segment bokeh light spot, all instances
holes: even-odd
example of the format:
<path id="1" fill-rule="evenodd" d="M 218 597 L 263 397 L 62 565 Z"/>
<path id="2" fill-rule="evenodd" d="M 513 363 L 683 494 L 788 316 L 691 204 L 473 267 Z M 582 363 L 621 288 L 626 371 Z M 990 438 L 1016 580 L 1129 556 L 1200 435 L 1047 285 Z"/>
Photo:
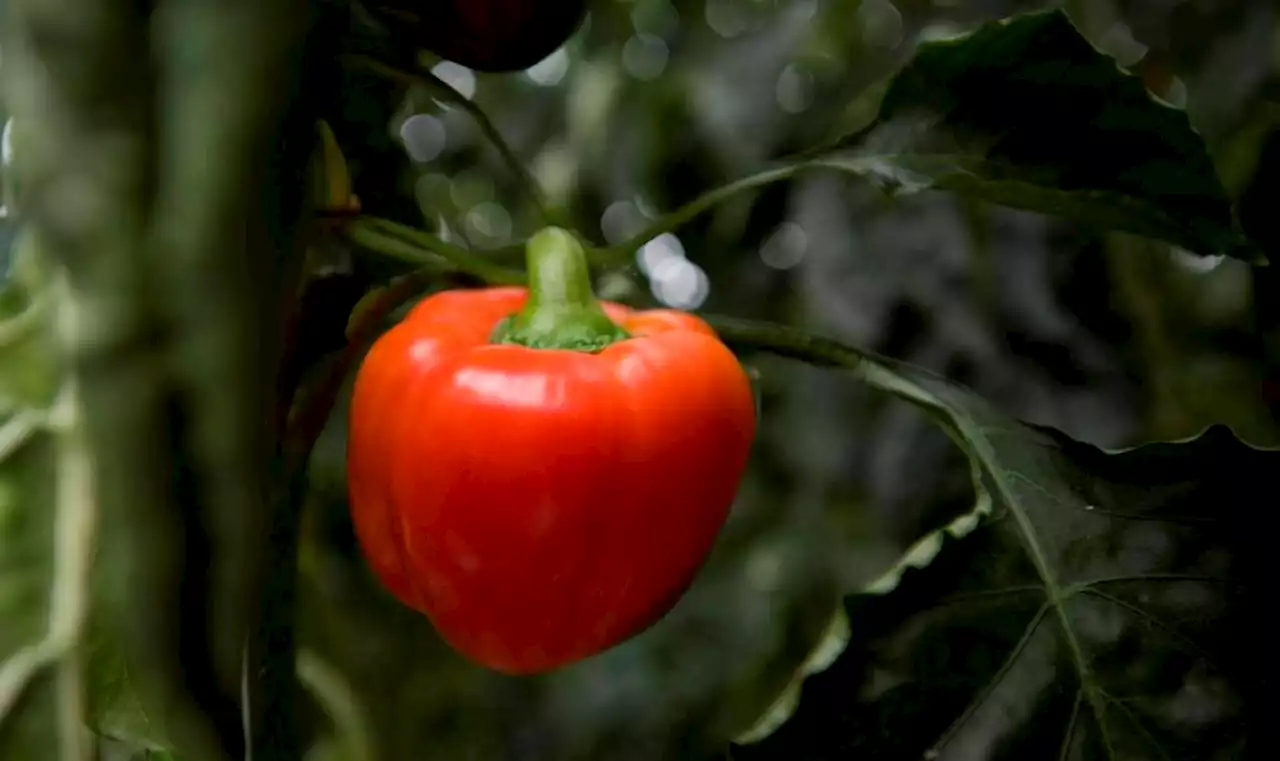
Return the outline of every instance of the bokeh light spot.
<path id="1" fill-rule="evenodd" d="M 400 138 L 408 154 L 413 161 L 420 163 L 432 161 L 444 150 L 447 140 L 447 133 L 443 122 L 432 115 L 424 114 L 414 114 L 405 119 L 400 128 Z"/>
<path id="2" fill-rule="evenodd" d="M 697 265 L 685 258 L 672 256 L 658 263 L 651 275 L 651 290 L 658 300 L 671 307 L 679 309 L 695 309 L 705 302 L 710 290 L 709 280 L 705 272 Z"/>
<path id="3" fill-rule="evenodd" d="M 776 98 L 779 105 L 786 112 L 796 114 L 804 111 L 812 104 L 813 96 L 813 77 L 799 68 L 796 64 L 788 64 L 780 75 L 776 85 Z"/>
<path id="4" fill-rule="evenodd" d="M 637 264 L 643 273 L 651 277 L 662 262 L 672 258 L 685 258 L 685 250 L 679 239 L 673 233 L 665 233 L 644 244 L 636 254 Z"/>
<path id="5" fill-rule="evenodd" d="M 667 45 L 661 38 L 647 34 L 641 33 L 633 36 L 625 43 L 622 53 L 623 66 L 632 77 L 643 81 L 650 81 L 661 75 L 667 65 L 669 53 Z"/>
<path id="6" fill-rule="evenodd" d="M 780 270 L 789 269 L 799 264 L 804 258 L 808 245 L 808 237 L 803 228 L 794 222 L 787 222 L 778 226 L 762 245 L 760 253 L 761 260 L 768 266 Z"/>
<path id="7" fill-rule="evenodd" d="M 512 220 L 506 209 L 501 205 L 492 201 L 487 201 L 477 205 L 468 212 L 465 219 L 465 223 L 469 234 L 483 239 L 487 242 L 503 242 L 510 236 L 512 228 Z"/>
<path id="8" fill-rule="evenodd" d="M 734 38 L 747 30 L 749 24 L 745 9 L 737 0 L 707 0 L 704 13 L 706 23 L 711 30 L 723 38 Z"/>
<path id="9" fill-rule="evenodd" d="M 538 63 L 525 70 L 524 75 L 531 81 L 539 86 L 550 87 L 558 85 L 567 73 L 570 65 L 570 57 L 562 46 Z"/>
<path id="10" fill-rule="evenodd" d="M 476 88 L 476 79 L 474 74 L 469 68 L 450 61 L 442 61 L 432 68 L 432 73 L 448 84 L 465 98 L 470 99 L 474 96 Z"/>
<path id="11" fill-rule="evenodd" d="M 611 245 L 620 243 L 641 231 L 645 224 L 645 217 L 633 202 L 624 200 L 614 202 L 607 207 L 601 218 L 601 229 L 606 241 Z"/>

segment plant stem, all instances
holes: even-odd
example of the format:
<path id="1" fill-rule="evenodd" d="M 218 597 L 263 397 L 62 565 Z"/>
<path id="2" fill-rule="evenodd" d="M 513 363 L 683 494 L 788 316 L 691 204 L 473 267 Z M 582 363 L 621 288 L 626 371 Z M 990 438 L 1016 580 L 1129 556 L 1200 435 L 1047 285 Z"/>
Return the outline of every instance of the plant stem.
<path id="1" fill-rule="evenodd" d="M 855 378 L 871 387 L 888 393 L 934 414 L 950 417 L 950 413 L 933 392 L 909 379 L 911 375 L 928 377 L 935 374 L 921 368 L 907 368 L 896 360 L 854 347 L 826 337 L 798 329 L 736 318 L 702 314 L 702 318 L 715 329 L 720 338 L 737 351 L 757 350 L 823 367 L 842 369 L 852 373 Z"/>
<path id="2" fill-rule="evenodd" d="M 528 240 L 529 297 L 523 308 L 500 324 L 490 339 L 495 343 L 511 343 L 533 348 L 560 349 L 591 352 L 597 351 L 612 343 L 629 337 L 628 333 L 608 317 L 593 292 L 586 254 L 580 242 L 571 232 L 558 228 L 546 228 Z"/>
<path id="3" fill-rule="evenodd" d="M 159 709 L 183 759 L 218 761 L 252 754 L 256 761 L 301 757 L 293 665 L 291 585 L 296 573 L 288 511 L 275 504 L 269 394 L 281 330 L 276 318 L 301 260 L 296 236 L 315 121 L 301 79 L 310 5 L 306 0 L 166 0 L 161 14 L 143 4 L 85 0 L 73 4 L 12 0 L 6 18 L 5 93 L 17 124 L 32 124 L 21 162 L 24 216 L 67 272 L 77 328 L 66 352 L 81 399 L 85 436 L 92 451 L 100 531 L 101 624 L 120 637 L 144 707 Z M 240 700 L 246 636 L 251 638 L 248 699 Z M 253 713 L 253 750 L 246 749 L 241 710 Z M 68 205 L 67 187 L 80 201 Z"/>
<path id="4" fill-rule="evenodd" d="M 33 680 L 46 669 L 54 665 L 63 654 L 65 647 L 60 643 L 46 636 L 37 643 L 23 647 L 14 653 L 0 665 L 0 728 Z"/>
<path id="5" fill-rule="evenodd" d="M 824 337 L 797 329 L 735 318 L 702 314 L 727 344 L 742 350 L 759 350 L 823 367 L 840 368 L 854 373 L 862 382 L 932 411 L 938 411 L 938 403 L 929 392 L 912 384 L 893 369 L 896 361 Z M 525 282 L 525 274 L 491 265 L 467 251 L 443 242 L 431 235 L 391 222 L 363 217 L 345 231 L 357 245 L 400 260 L 439 267 L 447 263 L 461 271 L 495 284 L 520 284 Z M 383 234 L 382 229 L 394 229 L 422 243 L 424 247 Z M 782 178 L 777 173 L 746 178 L 758 184 Z"/>
<path id="6" fill-rule="evenodd" d="M 308 177 L 330 39 L 309 37 L 316 5 L 308 0 L 168 0 L 149 23 L 151 56 L 159 63 L 156 189 L 148 271 L 154 302 L 167 323 L 169 362 L 181 412 L 167 414 L 187 455 L 188 487 L 179 487 L 177 498 L 203 529 L 203 541 L 183 558 L 186 586 L 199 579 L 198 594 L 181 598 L 185 629 L 202 632 L 212 679 L 226 712 L 218 723 L 232 755 L 248 755 L 256 761 L 291 760 L 300 757 L 306 744 L 298 723 L 300 689 L 294 672 L 296 560 L 300 499 L 282 480 L 279 432 L 271 430 L 286 313 L 296 292 L 304 250 L 298 230 L 309 205 Z M 246 638 L 249 682 L 244 685 Z M 253 734 L 243 737 L 246 714 Z"/>
<path id="7" fill-rule="evenodd" d="M 162 336 L 168 335 L 149 298 L 153 276 L 149 253 L 151 212 L 157 163 L 156 90 L 148 20 L 141 9 L 102 0 L 79 2 L 74 8 L 39 0 L 10 0 L 7 10 L 5 60 L 5 94 L 16 124 L 39 125 L 25 133 L 20 180 L 24 218 L 53 259 L 66 268 L 77 323 L 83 327 L 64 348 L 82 401 L 84 431 L 93 450 L 102 540 L 98 561 L 103 581 L 103 625 L 114 628 L 125 644 L 128 665 L 136 666 L 145 706 L 165 705 L 174 735 L 192 761 L 225 761 L 234 756 L 225 750 L 240 737 L 219 736 L 226 704 L 209 681 L 203 628 L 196 642 L 181 621 L 182 557 L 190 536 L 199 536 L 174 487 L 181 458 L 175 451 L 168 411 L 172 400 Z M 28 672 L 35 670 L 61 643 L 29 651 Z M 71 208 L 65 203 L 65 188 L 75 187 L 82 202 Z"/>
<path id="8" fill-rule="evenodd" d="M 42 428 L 46 421 L 47 413 L 27 409 L 23 409 L 10 416 L 0 427 L 0 463 L 17 450 Z"/>
<path id="9" fill-rule="evenodd" d="M 896 361 L 825 337 L 794 328 L 736 318 L 703 314 L 703 318 L 708 321 L 726 343 L 739 350 L 758 350 L 824 367 L 839 368 L 851 372 L 862 382 L 934 412 L 939 412 L 938 401 L 930 392 L 915 385 L 894 369 Z M 467 251 L 443 242 L 431 235 L 388 221 L 363 217 L 346 230 L 346 234 L 359 245 L 398 259 L 438 267 L 448 264 L 491 283 L 525 283 L 525 274 L 491 265 Z M 421 246 L 385 235 L 383 229 L 393 229 L 425 245 Z M 333 370 L 336 382 L 340 382 L 354 360 L 349 359 Z M 760 184 L 782 178 L 775 174 L 769 176 L 757 175 L 748 179 Z M 412 283 L 404 282 L 405 290 L 412 291 Z M 367 323 L 367 329 L 376 330 L 375 323 Z"/>
<path id="10" fill-rule="evenodd" d="M 297 668 L 299 678 L 310 690 L 330 718 L 340 745 L 347 754 L 342 757 L 350 761 L 374 761 L 375 757 L 373 736 L 368 719 L 342 674 L 325 662 L 316 654 L 303 649 L 298 655 Z"/>
<path id="11" fill-rule="evenodd" d="M 62 758 L 66 761 L 88 761 L 91 754 L 84 727 L 87 715 L 82 642 L 90 607 L 90 585 L 98 520 L 97 502 L 94 496 L 93 469 L 89 448 L 82 426 L 76 385 L 73 378 L 56 404 L 53 417 L 57 434 L 57 490 L 54 553 L 55 561 L 53 585 L 50 597 L 49 638 L 64 649 L 56 674 L 57 720 Z"/>
<path id="12" fill-rule="evenodd" d="M 833 340 L 788 327 L 732 317 L 702 314 L 701 317 L 711 325 L 722 340 L 736 349 L 762 350 L 782 357 L 804 361 L 815 366 L 833 368 L 855 368 L 874 356 Z"/>
<path id="13" fill-rule="evenodd" d="M 523 273 L 493 264 L 462 247 L 448 243 L 430 234 L 390 220 L 367 216 L 360 216 L 342 228 L 342 234 L 357 245 L 383 254 L 395 259 L 420 266 L 440 268 L 447 264 L 463 272 L 474 275 L 489 283 L 498 284 L 522 284 L 526 281 Z"/>
<path id="14" fill-rule="evenodd" d="M 797 174 L 814 166 L 808 163 L 799 163 L 781 166 L 742 178 L 704 193 L 675 211 L 662 216 L 636 235 L 620 244 L 599 250 L 608 263 L 620 265 L 629 262 L 643 245 L 662 234 L 671 232 L 731 197 L 749 190 L 790 178 Z"/>
<path id="15" fill-rule="evenodd" d="M 549 207 L 538 183 L 509 145 L 483 109 L 430 71 L 408 72 L 366 56 L 351 55 L 344 56 L 343 60 L 390 80 L 405 84 L 419 84 L 438 92 L 447 102 L 465 112 L 475 123 L 519 182 L 523 190 L 535 207 L 544 225 L 564 224 Z"/>
<path id="16" fill-rule="evenodd" d="M 740 349 L 756 349 L 821 366 L 842 368 L 860 373 L 868 384 L 918 402 L 919 395 L 905 389 L 900 381 L 887 381 L 884 376 L 893 361 L 824 337 L 787 327 L 729 317 L 702 315 L 725 341 Z M 344 229 L 344 234 L 357 245 L 399 260 L 435 268 L 449 265 L 492 284 L 523 284 L 526 280 L 524 273 L 495 266 L 480 259 L 468 251 L 444 242 L 429 234 L 390 221 L 367 217 L 361 217 Z M 758 175 L 747 179 L 759 184 L 781 178 Z M 415 242 L 390 237 L 384 230 L 394 230 Z"/>

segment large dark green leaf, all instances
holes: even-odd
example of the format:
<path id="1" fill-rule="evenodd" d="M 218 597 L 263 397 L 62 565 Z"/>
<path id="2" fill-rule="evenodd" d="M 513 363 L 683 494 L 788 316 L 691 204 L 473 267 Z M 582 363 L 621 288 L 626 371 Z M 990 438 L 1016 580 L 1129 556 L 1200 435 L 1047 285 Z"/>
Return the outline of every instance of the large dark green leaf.
<path id="1" fill-rule="evenodd" d="M 835 169 L 867 178 L 891 196 L 932 189 L 948 190 L 1001 205 L 1059 216 L 1099 229 L 1124 231 L 1168 242 L 1200 255 L 1225 255 L 1257 263 L 1266 262 L 1266 255 L 1242 230 L 1203 142 L 1184 111 L 1160 100 L 1080 34 L 1062 11 L 1053 9 L 986 23 L 967 34 L 920 44 L 913 59 L 888 83 L 876 120 L 865 129 L 766 170 L 712 190 L 658 220 L 609 253 L 622 260 L 650 240 L 719 205 L 728 198 L 814 168 Z"/>
<path id="2" fill-rule="evenodd" d="M 962 37 L 922 44 L 913 60 L 896 77 L 883 98 L 877 122 L 822 160 L 869 176 L 890 192 L 912 192 L 927 188 L 949 189 L 1008 206 L 1055 214 L 1086 223 L 1169 241 L 1197 253 L 1257 259 L 1260 255 L 1237 228 L 1228 199 L 1202 142 L 1184 112 L 1154 98 L 1138 78 L 1121 71 L 1113 59 L 1096 50 L 1059 10 L 991 22 Z"/>
<path id="3" fill-rule="evenodd" d="M 1280 451 L 1254 449 L 1223 427 L 1212 427 L 1193 440 L 1111 453 L 1007 418 L 974 395 L 920 370 L 864 360 L 854 368 L 872 383 L 929 409 L 972 457 L 979 500 L 975 511 L 920 541 L 899 566 L 867 589 L 844 600 L 845 648 L 829 667 L 806 681 L 795 713 L 770 735 L 777 722 L 765 719 L 764 740 L 734 749 L 737 759 L 875 758 L 884 761 L 1022 759 L 1240 759 L 1253 726 L 1248 710 L 1261 688 L 1260 643 L 1246 615 L 1261 580 L 1260 548 L 1270 539 L 1259 518 L 1275 499 L 1268 485 L 1280 463 Z"/>
<path id="4" fill-rule="evenodd" d="M 88 640 L 86 668 L 88 723 L 103 743 L 121 752 L 127 749 L 136 754 L 159 754 L 172 752 L 172 748 L 164 734 L 161 718 L 150 715 L 141 702 L 119 645 L 112 637 L 108 627 L 93 626 Z"/>
<path id="5" fill-rule="evenodd" d="M 1238 215 L 1243 229 L 1268 253 L 1280 250 L 1280 226 L 1274 217 L 1275 199 L 1280 197 L 1280 114 L 1273 117 L 1272 123 L 1260 143 L 1257 161 L 1251 176 L 1238 203 Z"/>

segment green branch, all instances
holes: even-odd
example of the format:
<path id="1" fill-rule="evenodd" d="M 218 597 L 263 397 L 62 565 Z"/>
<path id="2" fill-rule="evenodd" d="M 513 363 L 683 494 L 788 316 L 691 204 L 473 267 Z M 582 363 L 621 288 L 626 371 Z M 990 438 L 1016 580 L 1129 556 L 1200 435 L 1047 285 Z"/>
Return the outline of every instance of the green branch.
<path id="1" fill-rule="evenodd" d="M 908 387 L 890 368 L 894 361 L 827 338 L 792 328 L 729 317 L 702 315 L 728 344 L 743 350 L 760 350 L 820 366 L 840 368 L 853 371 L 868 384 L 915 402 L 926 400 L 927 394 Z M 428 268 L 428 272 L 454 269 L 477 277 L 491 284 L 523 284 L 527 281 L 523 272 L 499 267 L 483 260 L 467 250 L 447 243 L 432 235 L 394 222 L 368 217 L 361 217 L 343 229 L 342 234 L 355 245 L 398 260 Z M 414 286 L 422 290 L 425 286 L 405 278 L 387 296 L 395 305 L 412 296 Z M 749 178 L 760 184 L 781 178 L 762 174 Z M 378 309 L 373 322 L 363 321 L 361 331 L 376 329 Z"/>
<path id="2" fill-rule="evenodd" d="M 24 444 L 46 424 L 47 414 L 41 411 L 27 409 L 23 409 L 8 417 L 0 427 L 0 462 L 4 461 Z"/>
<path id="3" fill-rule="evenodd" d="M 350 686 L 339 672 L 320 658 L 318 654 L 302 649 L 297 658 L 297 670 L 299 678 L 315 697 L 331 720 L 338 746 L 345 752 L 342 757 L 350 761 L 374 761 L 376 745 L 368 718 Z"/>
<path id="4" fill-rule="evenodd" d="M 465 248 L 448 243 L 433 235 L 393 221 L 362 215 L 349 224 L 343 226 L 341 234 L 355 245 L 377 252 L 394 259 L 418 266 L 442 268 L 446 265 L 494 284 L 518 285 L 526 282 L 523 272 L 493 264 Z"/>
<path id="5" fill-rule="evenodd" d="M 738 351 L 758 350 L 824 367 L 837 368 L 852 372 L 862 382 L 937 413 L 938 403 L 932 394 L 915 385 L 894 369 L 896 361 L 828 338 L 793 328 L 723 316 L 700 315 L 712 325 L 723 340 Z M 525 273 L 495 266 L 477 257 L 469 251 L 442 241 L 430 234 L 388 221 L 362 217 L 343 232 L 352 243 L 377 253 L 438 271 L 452 268 L 494 284 L 524 284 Z M 737 191 L 785 177 L 775 172 L 756 175 L 735 186 Z M 346 371 L 335 368 L 336 377 L 321 387 L 340 382 Z M 376 323 L 365 323 L 365 329 L 377 329 Z M 797 165 L 787 170 L 802 169 L 805 165 Z M 404 282 L 402 286 L 412 289 L 412 283 Z M 342 365 L 355 362 L 350 356 Z M 396 295 L 407 299 L 412 293 Z"/>
<path id="6" fill-rule="evenodd" d="M 863 350 L 823 336 L 794 328 L 736 318 L 704 314 L 700 316 L 712 326 L 723 341 L 737 351 L 762 351 L 786 358 L 802 361 L 815 366 L 841 369 L 852 373 L 855 378 L 871 387 L 890 394 L 937 415 L 949 416 L 934 394 L 909 380 L 908 373 L 898 370 L 903 365 L 896 360 Z M 912 367 L 911 374 L 933 375 L 928 370 Z"/>
<path id="7" fill-rule="evenodd" d="M 54 573 L 49 602 L 48 639 L 64 650 L 55 675 L 57 724 L 63 756 L 68 761 L 89 761 L 91 753 L 84 730 L 87 700 L 83 656 L 83 644 L 90 608 L 93 561 L 99 518 L 94 489 L 92 455 L 81 421 L 80 401 L 74 379 L 68 382 L 50 417 L 57 440 L 57 486 L 55 510 Z"/>
<path id="8" fill-rule="evenodd" d="M 810 163 L 798 163 L 777 167 L 754 174 L 713 189 L 704 193 L 675 211 L 664 215 L 652 223 L 639 233 L 620 244 L 600 250 L 601 255 L 610 263 L 619 265 L 629 262 L 645 244 L 663 234 L 672 232 L 735 195 L 776 182 L 791 178 L 800 172 L 818 166 Z"/>
<path id="9" fill-rule="evenodd" d="M 930 393 L 914 385 L 894 370 L 895 360 L 864 351 L 828 338 L 789 327 L 722 316 L 700 315 L 713 326 L 724 341 L 738 350 L 758 350 L 824 367 L 838 368 L 852 372 L 861 382 L 935 411 L 938 403 Z M 446 243 L 429 234 L 389 221 L 363 217 L 344 229 L 344 235 L 354 244 L 373 252 L 428 268 L 428 272 L 455 269 L 494 284 L 524 284 L 524 273 L 499 267 L 484 261 L 465 249 Z M 386 295 L 397 305 L 413 295 L 414 283 L 406 279 L 397 286 L 397 293 Z M 334 368 L 335 377 L 319 386 L 332 386 L 343 378 L 354 358 L 349 357 Z M 372 322 L 362 322 L 362 330 L 377 330 L 379 323 L 376 311 Z M 778 179 L 757 175 L 758 184 Z M 322 420 L 321 411 L 308 415 Z M 405 238 L 394 237 L 388 231 L 399 233 Z M 320 403 L 316 409 L 329 409 Z M 401 286 L 407 292 L 398 293 Z"/>

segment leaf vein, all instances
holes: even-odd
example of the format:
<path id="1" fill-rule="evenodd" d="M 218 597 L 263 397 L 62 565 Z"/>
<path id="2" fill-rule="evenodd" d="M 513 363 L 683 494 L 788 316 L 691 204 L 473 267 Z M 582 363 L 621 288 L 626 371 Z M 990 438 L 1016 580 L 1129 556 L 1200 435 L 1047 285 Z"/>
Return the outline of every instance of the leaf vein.
<path id="1" fill-rule="evenodd" d="M 1101 599 L 1126 610 L 1138 616 L 1152 626 L 1161 630 L 1181 644 L 1191 653 L 1202 659 L 1208 665 L 1220 673 L 1225 673 L 1224 669 L 1220 667 L 1204 647 L 1170 624 L 1164 621 L 1154 614 L 1138 605 L 1093 588 L 1081 589 L 1081 594 L 1089 595 Z"/>
<path id="2" fill-rule="evenodd" d="M 999 668 L 983 688 L 980 694 L 971 701 L 960 716 L 945 730 L 933 747 L 935 751 L 948 743 L 954 734 L 976 711 L 996 689 L 1021 655 L 1050 608 L 1050 602 L 1044 602 L 1029 622 L 1023 634 Z"/>
<path id="3" fill-rule="evenodd" d="M 1059 761 L 1067 761 L 1077 725 L 1080 707 L 1084 697 L 1083 687 L 1077 689 L 1073 706 L 1066 727 L 1059 755 Z"/>

